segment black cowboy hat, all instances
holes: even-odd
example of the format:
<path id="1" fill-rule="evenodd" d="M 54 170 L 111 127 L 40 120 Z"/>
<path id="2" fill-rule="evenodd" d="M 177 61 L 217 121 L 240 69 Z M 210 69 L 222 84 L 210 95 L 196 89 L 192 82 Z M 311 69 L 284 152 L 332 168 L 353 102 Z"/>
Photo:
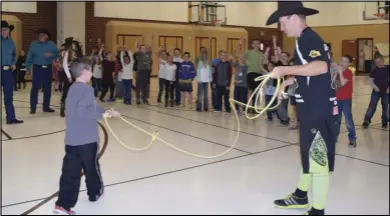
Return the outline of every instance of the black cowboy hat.
<path id="1" fill-rule="evenodd" d="M 36 34 L 46 34 L 49 38 L 50 36 L 50 34 L 48 30 L 44 28 L 40 28 L 37 32 L 36 30 Z"/>
<path id="2" fill-rule="evenodd" d="M 11 32 L 14 28 L 14 26 L 13 25 L 9 25 L 7 21 L 3 20 L 1 22 L 1 28 L 9 28 Z"/>
<path id="3" fill-rule="evenodd" d="M 297 15 L 301 15 L 308 16 L 313 15 L 319 13 L 319 11 L 314 9 L 304 7 L 302 2 L 300 1 L 284 1 L 282 2 L 278 2 L 279 6 L 278 10 L 271 14 L 271 15 L 268 19 L 266 25 L 270 25 L 278 22 L 280 17 L 282 17 L 296 14 Z"/>

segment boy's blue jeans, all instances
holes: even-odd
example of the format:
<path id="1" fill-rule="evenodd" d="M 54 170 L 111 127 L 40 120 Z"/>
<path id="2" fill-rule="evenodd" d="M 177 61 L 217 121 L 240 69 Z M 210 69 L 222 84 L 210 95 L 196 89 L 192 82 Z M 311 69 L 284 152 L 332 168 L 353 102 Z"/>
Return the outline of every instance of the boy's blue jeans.
<path id="1" fill-rule="evenodd" d="M 268 120 L 272 121 L 273 119 L 273 113 L 276 113 L 276 109 L 274 110 L 267 111 L 267 116 Z M 271 99 L 272 99 L 273 95 L 266 95 L 266 104 L 270 103 Z M 275 98 L 275 99 L 272 104 L 271 107 L 272 107 L 276 106 L 278 102 L 278 98 Z"/>
<path id="2" fill-rule="evenodd" d="M 346 123 L 348 131 L 348 135 L 349 141 L 356 141 L 356 134 L 354 122 L 352 114 L 352 100 L 338 100 L 338 107 L 339 113 L 336 118 L 336 140 L 338 140 L 338 135 L 339 137 L 340 131 L 342 118 L 343 112 L 344 114 Z"/>
<path id="3" fill-rule="evenodd" d="M 375 113 L 379 100 L 381 100 L 382 110 L 382 125 L 387 125 L 389 117 L 388 108 L 389 110 L 389 94 L 385 92 L 377 92 L 373 90 L 371 97 L 370 103 L 366 112 L 364 121 L 367 122 L 371 122 L 371 120 L 373 116 Z"/>

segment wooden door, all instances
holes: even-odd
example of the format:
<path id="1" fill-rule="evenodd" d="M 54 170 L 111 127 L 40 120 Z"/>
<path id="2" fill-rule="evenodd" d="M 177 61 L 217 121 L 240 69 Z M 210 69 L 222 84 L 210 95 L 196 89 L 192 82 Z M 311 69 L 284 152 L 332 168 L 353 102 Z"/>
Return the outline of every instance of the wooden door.
<path id="1" fill-rule="evenodd" d="M 128 47 L 134 54 L 136 51 L 135 43 L 138 38 L 138 45 L 140 45 L 143 43 L 142 39 L 142 35 L 135 35 L 129 34 L 131 35 L 118 34 L 117 37 L 117 44 L 120 48 L 121 47 L 125 46 Z"/>
<path id="2" fill-rule="evenodd" d="M 343 40 L 342 43 L 342 49 L 341 56 L 348 55 L 352 57 L 352 63 L 355 68 L 357 64 L 357 44 L 356 40 Z M 335 62 L 339 62 L 339 59 L 334 59 Z"/>
<path id="3" fill-rule="evenodd" d="M 238 45 L 240 45 L 240 43 L 241 39 L 237 38 L 228 38 L 227 41 L 227 51 L 230 55 L 231 54 L 237 49 Z M 244 51 L 245 49 L 246 39 L 243 39 L 241 46 L 241 50 Z"/>
<path id="4" fill-rule="evenodd" d="M 196 37 L 195 40 L 195 55 L 191 57 L 194 61 L 196 57 L 200 55 L 200 47 L 202 47 L 202 46 L 207 48 L 209 56 L 209 59 L 213 59 L 217 57 L 218 56 L 217 49 L 217 41 L 215 37 L 214 36 L 211 40 L 211 47 L 210 44 L 210 39 L 206 37 Z"/>
<path id="5" fill-rule="evenodd" d="M 169 54 L 172 55 L 175 48 L 180 48 L 178 49 L 183 50 L 183 37 L 181 36 L 159 36 L 159 47 L 161 47 L 165 50 L 168 51 L 168 50 L 170 51 Z"/>

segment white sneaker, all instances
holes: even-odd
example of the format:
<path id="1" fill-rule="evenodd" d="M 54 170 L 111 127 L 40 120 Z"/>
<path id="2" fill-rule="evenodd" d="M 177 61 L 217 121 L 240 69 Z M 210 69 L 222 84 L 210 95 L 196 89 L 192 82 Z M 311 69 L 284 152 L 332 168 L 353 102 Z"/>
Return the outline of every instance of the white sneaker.
<path id="1" fill-rule="evenodd" d="M 61 207 L 57 206 L 56 206 L 54 211 L 52 212 L 56 215 L 76 215 L 76 212 L 72 211 L 68 211 Z"/>

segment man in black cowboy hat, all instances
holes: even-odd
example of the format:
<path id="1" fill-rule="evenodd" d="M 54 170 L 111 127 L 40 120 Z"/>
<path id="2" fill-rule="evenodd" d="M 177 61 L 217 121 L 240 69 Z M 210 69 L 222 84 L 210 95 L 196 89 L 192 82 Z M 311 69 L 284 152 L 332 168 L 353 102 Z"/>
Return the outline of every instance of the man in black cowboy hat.
<path id="1" fill-rule="evenodd" d="M 300 122 L 299 132 L 300 136 L 301 161 L 303 169 L 299 185 L 295 192 L 284 199 L 275 201 L 275 206 L 285 209 L 308 208 L 309 204 L 307 196 L 307 191 L 312 183 L 313 203 L 312 207 L 308 213 L 310 215 L 324 215 L 325 211 L 325 207 L 329 184 L 329 173 L 334 170 L 335 150 L 335 117 L 338 113 L 337 101 L 335 96 L 335 92 L 331 86 L 331 75 L 329 71 L 330 62 L 329 49 L 326 44 L 317 33 L 307 26 L 306 21 L 306 16 L 317 14 L 317 10 L 305 8 L 301 2 L 279 2 L 279 9 L 270 16 L 267 22 L 268 26 L 279 21 L 282 31 L 290 37 L 296 37 L 295 62 L 295 66 L 276 67 L 269 75 L 273 78 L 278 78 L 288 75 L 293 75 L 298 85 L 295 94 Z"/>
<path id="2" fill-rule="evenodd" d="M 44 93 L 43 112 L 54 112 L 54 110 L 50 108 L 50 104 L 52 81 L 52 64 L 53 60 L 57 58 L 59 54 L 58 48 L 55 43 L 49 40 L 50 33 L 45 29 L 41 29 L 37 31 L 37 33 L 39 38 L 30 45 L 28 54 L 26 62 L 26 69 L 29 74 L 32 70 L 32 86 L 30 98 L 30 108 L 31 114 L 35 114 L 38 101 L 38 92 L 42 85 Z"/>
<path id="3" fill-rule="evenodd" d="M 17 120 L 15 116 L 15 110 L 13 104 L 13 92 L 14 88 L 13 81 L 13 72 L 16 68 L 16 56 L 15 45 L 13 41 L 10 37 L 10 33 L 14 27 L 13 25 L 9 25 L 7 21 L 1 20 L 1 49 L 2 47 L 1 54 L 1 86 L 3 87 L 4 95 L 4 103 L 6 111 L 6 124 L 16 124 L 23 123 L 23 121 Z"/>

